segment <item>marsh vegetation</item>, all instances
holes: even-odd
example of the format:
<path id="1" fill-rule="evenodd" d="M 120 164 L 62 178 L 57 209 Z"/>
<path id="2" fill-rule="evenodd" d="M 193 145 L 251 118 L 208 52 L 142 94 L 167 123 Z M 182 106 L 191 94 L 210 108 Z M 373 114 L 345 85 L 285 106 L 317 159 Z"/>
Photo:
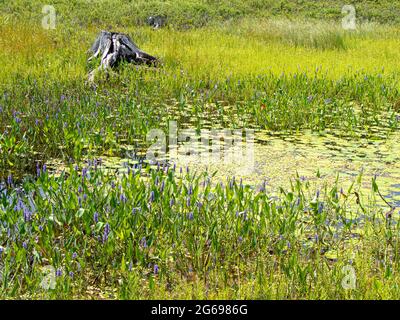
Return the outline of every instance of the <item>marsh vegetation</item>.
<path id="1" fill-rule="evenodd" d="M 181 1 L 181 5 L 158 3 L 159 12 L 150 12 L 156 1 L 115 1 L 117 10 L 110 14 L 104 1 L 94 5 L 86 1 L 57 1 L 57 28 L 48 31 L 42 28 L 42 4 L 37 1 L 15 1 L 10 4 L 0 3 L 0 294 L 3 298 L 158 298 L 287 299 L 396 298 L 400 297 L 399 280 L 399 168 L 400 74 L 400 29 L 394 16 L 400 7 L 387 1 L 376 4 L 359 0 L 360 23 L 355 31 L 341 29 L 341 4 L 327 6 L 328 1 L 314 1 L 313 7 L 300 1 L 262 1 L 225 3 Z M 239 176 L 235 167 L 215 164 L 207 168 L 192 162 L 149 164 L 143 159 L 149 144 L 145 136 L 152 127 L 167 130 L 171 120 L 177 121 L 179 128 L 212 129 L 233 129 L 250 128 L 255 130 L 256 166 L 254 174 Z M 100 73 L 92 84 L 86 82 L 88 72 L 100 61 L 87 62 L 87 50 L 100 30 L 111 28 L 131 36 L 140 47 L 161 59 L 161 67 L 123 65 L 106 76 Z M 169 24 L 156 30 L 146 25 L 146 18 L 153 14 L 167 15 Z M 55 287 L 43 289 L 44 269 L 55 274 Z M 342 285 L 350 266 L 356 273 L 355 287 Z"/>

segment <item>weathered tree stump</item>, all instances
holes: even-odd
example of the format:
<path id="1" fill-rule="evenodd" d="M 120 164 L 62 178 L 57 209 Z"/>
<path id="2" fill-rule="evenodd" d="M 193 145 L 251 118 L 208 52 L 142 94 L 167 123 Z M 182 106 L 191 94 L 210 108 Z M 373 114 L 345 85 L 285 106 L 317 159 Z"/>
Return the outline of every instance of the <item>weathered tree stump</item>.
<path id="1" fill-rule="evenodd" d="M 139 49 L 135 43 L 131 39 L 128 35 L 122 33 L 102 31 L 97 38 L 90 50 L 93 55 L 87 60 L 89 61 L 101 55 L 100 67 L 90 72 L 88 80 L 93 81 L 96 71 L 103 69 L 115 68 L 123 61 L 140 65 L 140 64 L 153 65 L 157 63 L 158 59 Z"/>
<path id="2" fill-rule="evenodd" d="M 156 15 L 158 16 L 152 16 L 148 17 L 147 22 L 147 24 L 155 29 L 158 29 L 165 26 L 167 21 L 167 18 L 164 16 Z"/>

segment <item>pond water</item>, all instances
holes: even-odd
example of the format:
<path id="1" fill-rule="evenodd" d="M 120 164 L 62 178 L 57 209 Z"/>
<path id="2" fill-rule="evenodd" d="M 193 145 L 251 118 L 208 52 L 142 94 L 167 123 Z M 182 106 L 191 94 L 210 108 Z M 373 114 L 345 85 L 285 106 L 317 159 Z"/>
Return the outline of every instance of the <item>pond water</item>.
<path id="1" fill-rule="evenodd" d="M 267 190 L 271 192 L 277 191 L 279 187 L 288 187 L 291 180 L 298 174 L 302 180 L 307 180 L 318 188 L 322 187 L 326 182 L 333 183 L 338 176 L 339 186 L 348 187 L 362 172 L 362 192 L 370 194 L 372 177 L 377 176 L 377 182 L 381 192 L 390 204 L 400 207 L 400 132 L 394 132 L 387 136 L 356 139 L 339 135 L 333 131 L 324 135 L 307 132 L 295 134 L 275 134 L 263 131 L 256 131 L 254 135 L 254 145 L 246 141 L 237 141 L 230 147 L 229 152 L 213 157 L 210 153 L 210 146 L 199 141 L 190 144 L 191 148 L 196 145 L 202 152 L 196 155 L 189 152 L 187 146 L 182 143 L 178 143 L 177 152 L 174 157 L 174 163 L 179 167 L 185 168 L 189 167 L 192 172 L 208 171 L 210 173 L 217 172 L 214 180 L 226 182 L 228 177 L 235 177 L 238 182 L 241 178 L 244 183 L 256 188 L 265 181 Z M 127 163 L 131 165 L 138 163 L 145 154 L 146 150 L 142 148 L 136 152 L 134 147 L 124 146 L 123 157 L 102 157 L 104 169 L 123 171 Z M 53 163 L 53 167 L 61 168 L 59 163 Z M 252 152 L 247 148 L 253 147 Z"/>
<path id="2" fill-rule="evenodd" d="M 229 161 L 214 161 L 207 166 L 193 157 L 179 157 L 179 165 L 188 165 L 199 170 L 206 169 L 210 171 L 218 171 L 217 176 L 223 179 L 227 176 L 234 176 L 238 179 L 242 178 L 244 183 L 248 183 L 252 185 L 258 185 L 266 181 L 269 188 L 273 190 L 281 186 L 286 186 L 290 183 L 290 179 L 297 175 L 312 182 L 317 186 L 327 182 L 334 182 L 339 174 L 339 184 L 345 187 L 351 184 L 361 172 L 363 176 L 362 180 L 365 191 L 370 191 L 372 178 L 376 175 L 378 184 L 382 192 L 394 206 L 400 205 L 400 132 L 394 132 L 386 139 L 359 139 L 343 138 L 332 133 L 323 135 L 307 133 L 284 135 L 274 135 L 264 132 L 256 132 L 254 142 L 254 160 L 249 162 L 254 164 L 254 170 L 246 170 L 246 158 L 239 162 Z"/>

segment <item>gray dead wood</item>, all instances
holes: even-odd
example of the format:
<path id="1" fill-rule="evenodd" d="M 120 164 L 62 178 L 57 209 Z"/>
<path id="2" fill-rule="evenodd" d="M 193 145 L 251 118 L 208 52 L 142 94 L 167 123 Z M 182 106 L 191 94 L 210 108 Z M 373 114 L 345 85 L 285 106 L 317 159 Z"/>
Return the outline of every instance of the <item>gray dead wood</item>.
<path id="1" fill-rule="evenodd" d="M 147 24 L 155 29 L 157 29 L 161 28 L 165 26 L 167 21 L 167 18 L 164 16 L 156 15 L 158 16 L 152 16 L 148 17 L 147 22 Z"/>
<path id="2" fill-rule="evenodd" d="M 101 57 L 100 66 L 89 74 L 89 80 L 93 82 L 95 72 L 101 69 L 116 68 L 121 62 L 125 62 L 137 64 L 155 65 L 158 60 L 156 57 L 152 56 L 141 50 L 137 46 L 128 35 L 121 33 L 102 31 L 98 36 L 91 48 L 92 56 L 87 60 L 89 61 L 100 56 Z"/>

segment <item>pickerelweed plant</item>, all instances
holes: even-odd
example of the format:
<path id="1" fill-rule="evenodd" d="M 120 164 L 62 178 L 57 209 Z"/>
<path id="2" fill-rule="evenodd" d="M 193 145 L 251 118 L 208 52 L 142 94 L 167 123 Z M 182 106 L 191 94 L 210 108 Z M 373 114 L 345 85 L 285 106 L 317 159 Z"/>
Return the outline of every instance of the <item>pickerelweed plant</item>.
<path id="1" fill-rule="evenodd" d="M 51 297 L 56 298 L 84 297 L 94 293 L 111 297 L 159 297 L 168 292 L 170 297 L 183 297 L 189 288 L 197 288 L 192 293 L 193 297 L 280 298 L 312 297 L 316 298 L 375 297 L 380 295 L 378 288 L 372 293 L 362 289 L 385 282 L 387 294 L 398 295 L 398 288 L 391 283 L 397 279 L 399 238 L 398 213 L 394 210 L 377 204 L 379 190 L 374 179 L 371 194 L 368 198 L 360 195 L 359 179 L 346 190 L 341 190 L 337 184 L 316 191 L 310 182 L 298 177 L 292 181 L 289 189 L 270 195 L 264 184 L 254 188 L 232 178 L 223 183 L 214 183 L 211 173 L 198 174 L 164 165 L 153 167 L 132 166 L 123 173 L 104 171 L 100 160 L 96 160 L 81 168 L 71 166 L 59 177 L 52 176 L 46 168 L 38 168 L 38 178 L 26 178 L 17 186 L 11 176 L 2 186 L 0 197 L 0 244 L 1 296 Z M 341 283 L 343 266 L 353 266 L 357 276 L 357 290 L 343 290 Z M 43 268 L 50 268 L 55 275 L 55 288 L 43 288 Z"/>

